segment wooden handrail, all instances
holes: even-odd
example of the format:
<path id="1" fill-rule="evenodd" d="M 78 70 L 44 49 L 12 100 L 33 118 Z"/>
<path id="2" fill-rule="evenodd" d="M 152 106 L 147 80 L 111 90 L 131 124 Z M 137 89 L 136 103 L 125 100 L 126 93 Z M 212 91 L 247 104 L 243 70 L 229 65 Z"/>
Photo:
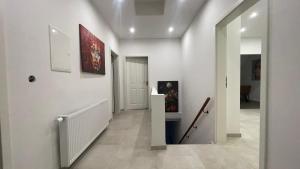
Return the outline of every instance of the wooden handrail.
<path id="1" fill-rule="evenodd" d="M 208 97 L 201 108 L 194 120 L 188 129 L 180 140 L 179 143 L 180 144 L 182 143 L 192 128 L 197 128 L 197 126 L 194 126 L 195 124 L 198 120 L 201 115 L 204 111 L 209 102 L 211 98 L 209 97 Z"/>

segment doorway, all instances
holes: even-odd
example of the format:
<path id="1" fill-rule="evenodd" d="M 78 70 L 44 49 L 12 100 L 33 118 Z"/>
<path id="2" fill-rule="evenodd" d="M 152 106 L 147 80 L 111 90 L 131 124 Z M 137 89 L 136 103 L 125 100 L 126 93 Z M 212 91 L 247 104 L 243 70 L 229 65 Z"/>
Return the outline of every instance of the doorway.
<path id="1" fill-rule="evenodd" d="M 146 57 L 126 57 L 126 109 L 129 110 L 137 110 L 148 109 L 148 104 L 149 106 L 148 99 L 149 101 L 148 95 L 149 91 L 148 84 L 148 58 Z"/>
<path id="2" fill-rule="evenodd" d="M 264 0 L 255 0 L 251 1 L 243 1 L 238 3 L 216 26 L 216 34 L 217 74 L 217 87 L 216 100 L 217 109 L 216 120 L 216 143 L 221 144 L 231 143 L 232 137 L 240 137 L 234 140 L 240 140 L 245 144 L 245 139 L 249 138 L 249 133 L 244 133 L 246 128 L 254 124 L 257 128 L 257 132 L 250 128 L 249 131 L 257 135 L 256 142 L 254 142 L 257 154 L 255 157 L 259 155 L 259 161 L 257 163 L 260 169 L 264 169 L 266 159 L 265 155 L 266 149 L 266 113 L 267 91 L 266 87 L 267 83 L 267 56 L 268 15 L 268 1 Z M 258 58 L 255 60 L 257 67 L 260 66 L 260 72 L 255 75 L 260 79 L 259 96 L 260 108 L 258 113 L 248 112 L 242 112 L 240 108 L 242 99 L 250 99 L 250 95 L 242 96 L 241 94 L 244 87 L 241 82 L 243 77 L 241 64 L 243 52 L 241 52 L 243 39 L 259 38 L 261 41 L 260 61 Z M 259 24 L 253 24 L 258 17 L 264 18 Z M 252 31 L 258 25 L 261 31 Z M 259 10 L 255 9 L 259 6 Z"/>
<path id="3" fill-rule="evenodd" d="M 261 66 L 261 54 L 243 54 L 241 51 L 241 71 L 240 69 L 241 74 L 241 78 L 240 85 L 241 83 L 240 92 L 240 108 L 244 110 L 255 109 L 260 109 L 260 94 Z M 243 46 L 243 41 L 242 44 Z"/>
<path id="4" fill-rule="evenodd" d="M 113 51 L 111 51 L 111 83 L 112 91 L 111 89 L 112 97 L 112 113 L 119 113 L 120 111 L 120 102 L 119 87 L 120 89 L 119 80 L 119 59 L 117 54 Z"/>

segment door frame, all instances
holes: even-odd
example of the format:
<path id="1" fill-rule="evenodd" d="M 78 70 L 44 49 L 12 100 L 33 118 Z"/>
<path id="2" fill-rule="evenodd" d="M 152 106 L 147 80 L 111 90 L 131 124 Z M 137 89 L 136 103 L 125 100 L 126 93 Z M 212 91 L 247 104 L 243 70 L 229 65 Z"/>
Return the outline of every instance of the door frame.
<path id="1" fill-rule="evenodd" d="M 267 63 L 269 51 L 268 47 L 269 43 L 269 0 L 251 0 L 253 1 L 243 0 L 245 1 L 240 1 L 234 5 L 224 17 L 216 24 L 215 29 L 216 37 L 215 41 L 216 51 L 216 100 L 216 112 L 215 141 L 218 145 L 226 142 L 226 113 L 222 110 L 226 110 L 226 89 L 225 85 L 226 81 L 226 58 L 224 55 L 224 53 L 226 57 L 226 38 L 227 38 L 226 31 L 226 26 L 237 17 L 254 5 L 258 2 L 265 2 L 264 10 L 267 10 L 267 20 L 266 27 L 264 31 L 265 37 L 263 37 L 262 42 L 263 42 L 262 47 L 263 48 L 261 62 L 262 66 L 261 73 L 261 103 L 260 126 L 259 165 L 259 169 L 266 169 L 267 161 L 267 116 L 268 112 L 266 104 L 268 104 L 267 91 L 268 78 L 267 75 L 268 63 Z"/>
<path id="2" fill-rule="evenodd" d="M 115 57 L 114 64 L 114 70 L 112 70 L 117 72 L 111 72 L 112 76 L 110 76 L 114 79 L 111 79 L 111 91 L 115 94 L 111 96 L 112 104 L 112 111 L 114 108 L 114 112 L 111 113 L 119 113 L 121 111 L 120 104 L 120 63 L 120 58 L 118 54 L 111 49 L 110 52 L 111 52 L 110 57 L 111 55 L 111 59 L 114 57 Z M 113 61 L 111 60 L 111 64 L 112 64 Z"/>
<path id="3" fill-rule="evenodd" d="M 12 168 L 12 158 L 11 153 L 12 155 L 11 140 L 11 136 L 10 129 L 11 131 L 10 122 L 9 106 L 8 77 L 7 64 L 8 60 L 6 50 L 6 42 L 4 17 L 3 15 L 4 11 L 3 9 L 5 5 L 3 0 L 0 0 L 0 78 L 1 76 L 0 85 L 0 147 L 0 156 L 1 160 L 0 168 L 3 169 L 8 169 Z"/>
<path id="4" fill-rule="evenodd" d="M 150 99 L 150 85 L 149 81 L 150 82 L 149 78 L 150 80 L 149 62 L 149 57 L 147 56 L 125 56 L 124 59 L 124 99 L 125 97 L 124 102 L 125 111 L 128 111 L 128 104 L 127 106 L 128 97 L 127 86 L 128 88 L 127 81 L 128 83 L 127 78 L 127 59 L 138 58 L 145 58 L 147 61 L 147 66 L 148 70 L 147 68 L 148 77 L 148 88 L 147 86 L 148 94 L 147 93 L 148 100 L 147 98 L 148 102 L 148 111 L 151 106 Z"/>

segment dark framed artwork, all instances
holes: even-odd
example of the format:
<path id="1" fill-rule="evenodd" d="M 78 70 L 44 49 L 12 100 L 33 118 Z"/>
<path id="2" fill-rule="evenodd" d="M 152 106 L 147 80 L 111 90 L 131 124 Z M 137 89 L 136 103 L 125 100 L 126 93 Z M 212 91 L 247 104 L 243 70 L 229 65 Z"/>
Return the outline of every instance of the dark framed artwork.
<path id="1" fill-rule="evenodd" d="M 257 60 L 253 60 L 252 63 L 252 80 L 260 81 L 261 79 L 261 59 L 255 59 Z"/>
<path id="2" fill-rule="evenodd" d="M 178 89 L 178 81 L 158 81 L 158 93 L 160 94 L 164 94 L 166 95 L 165 102 L 165 112 L 178 112 L 179 110 L 178 100 L 179 96 Z"/>
<path id="3" fill-rule="evenodd" d="M 80 44 L 81 62 L 81 66 L 82 72 L 92 73 L 97 74 L 105 74 L 105 45 L 103 42 L 90 32 L 90 31 L 80 24 L 79 26 L 80 32 Z"/>

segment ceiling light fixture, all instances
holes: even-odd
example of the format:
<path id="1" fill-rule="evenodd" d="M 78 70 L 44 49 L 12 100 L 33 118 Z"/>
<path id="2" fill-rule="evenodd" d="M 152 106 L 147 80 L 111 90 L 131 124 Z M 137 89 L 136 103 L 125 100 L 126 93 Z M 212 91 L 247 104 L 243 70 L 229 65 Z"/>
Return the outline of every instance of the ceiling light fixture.
<path id="1" fill-rule="evenodd" d="M 257 12 L 252 12 L 254 13 L 250 13 L 252 14 L 248 17 L 251 19 L 255 18 L 259 15 L 258 14 Z"/>
<path id="2" fill-rule="evenodd" d="M 134 34 L 135 33 L 135 29 L 136 28 L 132 27 L 129 29 L 130 33 Z"/>
<path id="3" fill-rule="evenodd" d="M 168 31 L 171 33 L 175 30 L 174 29 L 173 27 L 169 27 Z"/>
<path id="4" fill-rule="evenodd" d="M 248 30 L 244 27 L 240 29 L 240 32 L 243 33 L 247 31 Z"/>

